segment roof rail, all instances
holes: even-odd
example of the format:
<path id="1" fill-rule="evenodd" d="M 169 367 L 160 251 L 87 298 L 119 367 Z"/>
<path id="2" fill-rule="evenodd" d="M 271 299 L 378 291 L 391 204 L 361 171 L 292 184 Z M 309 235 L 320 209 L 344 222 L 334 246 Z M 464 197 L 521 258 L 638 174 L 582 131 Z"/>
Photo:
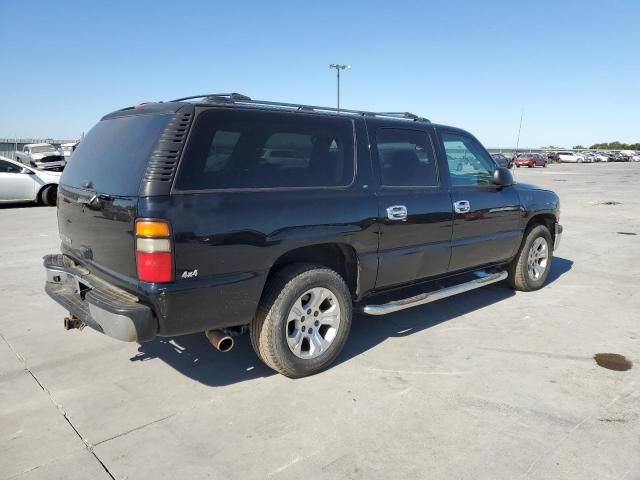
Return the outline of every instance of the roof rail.
<path id="1" fill-rule="evenodd" d="M 240 100 L 247 101 L 251 101 L 250 97 L 234 92 L 235 93 L 225 93 L 211 94 L 197 95 L 185 97 L 173 100 L 170 102 L 178 102 L 200 98 L 204 98 L 205 100 L 209 101 L 209 99 L 226 99 L 231 101 Z"/>
<path id="2" fill-rule="evenodd" d="M 247 96 L 237 93 L 229 93 L 227 94 L 220 94 L 198 95 L 180 98 L 171 102 L 178 102 L 203 98 L 204 102 L 211 103 L 221 102 L 243 105 L 262 106 L 289 109 L 302 112 L 318 112 L 335 113 L 379 117 L 386 117 L 431 123 L 428 119 L 419 116 L 409 112 L 375 112 L 318 106 L 301 104 L 270 101 L 254 100 Z"/>
<path id="3" fill-rule="evenodd" d="M 380 116 L 397 117 L 409 119 L 416 121 L 429 121 L 428 119 L 424 118 L 410 112 L 379 112 L 378 115 Z"/>

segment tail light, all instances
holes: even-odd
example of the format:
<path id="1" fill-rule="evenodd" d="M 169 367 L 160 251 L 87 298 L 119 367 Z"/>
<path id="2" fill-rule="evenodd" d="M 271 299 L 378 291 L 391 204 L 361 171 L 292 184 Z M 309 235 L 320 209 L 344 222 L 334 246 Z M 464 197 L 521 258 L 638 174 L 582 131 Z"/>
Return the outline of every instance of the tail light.
<path id="1" fill-rule="evenodd" d="M 161 283 L 172 282 L 174 279 L 172 246 L 169 223 L 163 220 L 149 219 L 141 219 L 136 221 L 135 227 L 136 241 L 136 255 L 138 279 L 146 282 Z"/>

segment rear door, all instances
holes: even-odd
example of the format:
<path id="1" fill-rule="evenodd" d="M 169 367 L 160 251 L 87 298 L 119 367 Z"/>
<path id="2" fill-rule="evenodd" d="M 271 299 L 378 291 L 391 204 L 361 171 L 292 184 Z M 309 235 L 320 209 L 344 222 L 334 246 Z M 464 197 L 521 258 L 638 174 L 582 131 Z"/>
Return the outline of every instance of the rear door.
<path id="1" fill-rule="evenodd" d="M 379 266 L 376 288 L 382 288 L 445 273 L 449 263 L 452 228 L 452 207 L 449 195 L 441 179 L 434 148 L 433 130 L 429 128 L 390 127 L 371 122 L 369 128 L 372 155 L 379 172 L 380 186 L 378 193 L 378 220 L 380 227 Z"/>
<path id="2" fill-rule="evenodd" d="M 58 222 L 63 251 L 93 269 L 131 282 L 136 276 L 134 237 L 134 225 L 141 182 L 154 147 L 164 128 L 173 116 L 169 114 L 150 114 L 139 113 L 102 120 L 88 133 L 70 159 L 60 179 L 58 207 Z"/>
<path id="3" fill-rule="evenodd" d="M 515 252 L 521 241 L 521 213 L 519 196 L 514 188 L 497 186 L 491 181 L 496 166 L 488 153 L 477 140 L 464 131 L 443 129 L 439 131 L 440 145 L 446 158 L 451 189 L 451 197 L 454 213 L 451 260 L 448 271 L 454 272 L 509 259 Z"/>

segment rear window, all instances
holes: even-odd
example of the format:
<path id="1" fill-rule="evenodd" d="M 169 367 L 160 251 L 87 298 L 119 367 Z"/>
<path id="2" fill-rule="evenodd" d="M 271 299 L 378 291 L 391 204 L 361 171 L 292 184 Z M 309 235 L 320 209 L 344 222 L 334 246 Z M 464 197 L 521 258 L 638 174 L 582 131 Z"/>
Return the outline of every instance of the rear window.
<path id="1" fill-rule="evenodd" d="M 138 195 L 141 181 L 150 155 L 161 133 L 173 115 L 133 115 L 103 120 L 93 127 L 77 147 L 64 170 L 60 181 L 63 185 L 90 189 L 98 192 L 121 196 L 133 196 Z"/>
<path id="2" fill-rule="evenodd" d="M 351 119 L 275 112 L 253 111 L 230 111 L 210 110 L 202 113 L 197 119 L 176 180 L 175 189 L 181 190 L 322 187 L 337 187 L 350 185 L 354 177 L 354 144 L 353 125 Z"/>

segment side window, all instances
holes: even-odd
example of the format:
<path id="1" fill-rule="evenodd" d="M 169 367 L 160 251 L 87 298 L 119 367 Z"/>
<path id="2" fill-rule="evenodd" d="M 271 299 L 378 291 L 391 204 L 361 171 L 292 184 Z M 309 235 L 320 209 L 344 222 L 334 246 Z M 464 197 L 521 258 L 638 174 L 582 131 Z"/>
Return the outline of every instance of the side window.
<path id="1" fill-rule="evenodd" d="M 463 135 L 444 132 L 442 135 L 443 144 L 449 168 L 450 179 L 453 186 L 469 186 L 488 185 L 492 183 L 493 173 L 496 167 L 495 163 L 485 152 L 479 143 L 470 137 Z"/>
<path id="2" fill-rule="evenodd" d="M 234 111 L 209 110 L 202 113 L 197 119 L 176 180 L 175 189 L 183 190 L 319 187 L 337 187 L 351 185 L 355 174 L 353 124 L 351 119 L 287 113 L 242 110 Z"/>
<path id="3" fill-rule="evenodd" d="M 9 162 L 4 161 L 0 160 L 0 173 L 20 173 L 21 169 L 21 168 Z"/>
<path id="4" fill-rule="evenodd" d="M 408 129 L 379 128 L 376 135 L 376 146 L 381 165 L 382 185 L 387 186 L 414 187 L 439 186 L 437 167 L 430 138 L 428 134 L 424 131 Z"/>
<path id="5" fill-rule="evenodd" d="M 222 130 L 217 130 L 213 136 L 208 152 L 204 171 L 205 173 L 222 171 L 228 164 L 229 159 L 237 143 L 240 136 L 240 132 L 230 132 Z"/>

